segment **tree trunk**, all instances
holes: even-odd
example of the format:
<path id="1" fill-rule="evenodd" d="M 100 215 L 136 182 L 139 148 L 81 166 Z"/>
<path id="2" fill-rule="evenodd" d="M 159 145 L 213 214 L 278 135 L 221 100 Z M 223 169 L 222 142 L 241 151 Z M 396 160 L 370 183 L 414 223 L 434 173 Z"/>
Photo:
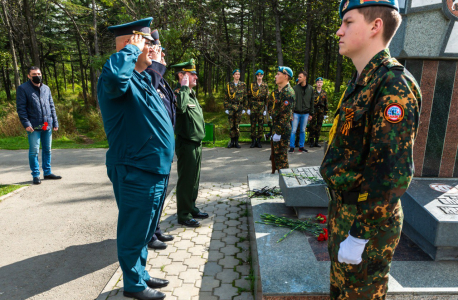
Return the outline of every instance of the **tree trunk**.
<path id="1" fill-rule="evenodd" d="M 312 65 L 311 78 L 309 75 L 309 79 L 311 79 L 311 82 L 310 80 L 308 81 L 313 83 L 313 80 L 317 77 L 316 74 L 316 69 L 318 53 L 317 40 L 317 33 L 315 32 L 313 36 L 313 58 Z"/>
<path id="2" fill-rule="evenodd" d="M 98 57 L 99 55 L 99 49 L 97 31 L 96 5 L 95 0 L 92 0 L 93 21 L 94 31 L 94 44 L 95 56 Z M 95 101 L 95 102 L 98 107 L 97 94 L 97 84 L 98 78 L 100 75 L 100 70 L 95 71 L 95 74 L 93 68 L 94 67 L 90 67 L 93 74 L 92 83 L 93 84 L 92 89 L 93 93 L 92 96 Z"/>
<path id="3" fill-rule="evenodd" d="M 222 13 L 225 30 L 226 42 L 226 53 L 229 53 L 230 49 L 230 43 L 228 30 L 227 21 L 225 13 L 224 7 L 222 7 Z M 226 81 L 230 81 L 230 77 L 231 71 L 228 65 L 226 67 Z"/>
<path id="4" fill-rule="evenodd" d="M 280 21 L 280 13 L 278 10 L 278 4 L 277 0 L 274 0 L 274 7 L 273 9 L 275 17 L 275 32 L 276 40 L 277 60 L 277 65 L 279 66 L 283 66 L 283 60 L 282 47 Z"/>
<path id="5" fill-rule="evenodd" d="M 61 100 L 59 84 L 57 68 L 56 67 L 56 61 L 53 61 L 53 66 L 55 78 L 56 86 L 57 88 L 58 100 Z"/>
<path id="6" fill-rule="evenodd" d="M 242 1 L 241 9 L 240 24 L 240 33 L 239 52 L 239 67 L 241 72 L 240 81 L 244 82 L 245 75 L 245 71 L 242 65 L 243 65 L 243 47 L 244 27 L 244 2 Z"/>
<path id="7" fill-rule="evenodd" d="M 307 25 L 306 35 L 306 39 L 304 65 L 304 70 L 308 73 L 310 60 L 311 43 L 312 29 L 313 25 L 312 22 L 311 5 L 309 1 L 308 1 L 306 6 L 307 16 L 307 20 L 306 27 Z"/>
<path id="8" fill-rule="evenodd" d="M 75 91 L 74 76 L 74 67 L 72 62 L 71 65 L 71 70 L 72 74 L 71 76 L 72 86 L 72 90 L 74 94 Z"/>
<path id="9" fill-rule="evenodd" d="M 63 73 L 64 87 L 65 91 L 67 91 L 67 87 L 66 76 L 65 64 L 63 60 L 63 58 L 61 58 L 62 60 L 62 67 Z"/>
<path id="10" fill-rule="evenodd" d="M 8 76 L 7 72 L 6 72 L 4 67 L 2 65 L 2 72 L 3 84 L 5 88 L 7 99 L 9 101 L 11 101 L 10 87 L 8 83 L 7 76 Z"/>
<path id="11" fill-rule="evenodd" d="M 40 61 L 38 45 L 36 35 L 33 24 L 30 11 L 29 0 L 23 0 L 23 7 L 24 15 L 26 20 L 29 37 L 30 37 L 33 62 L 34 66 L 40 67 Z"/>
<path id="12" fill-rule="evenodd" d="M 79 57 L 80 70 L 81 76 L 81 83 L 83 91 L 83 99 L 84 97 L 85 108 L 88 109 L 88 105 L 87 90 L 85 81 L 85 77 L 84 73 L 85 73 L 84 67 L 81 50 L 80 47 L 80 43 L 79 39 L 77 35 L 75 35 Z"/>
<path id="13" fill-rule="evenodd" d="M 342 55 L 338 54 L 337 61 L 336 74 L 335 89 L 335 93 L 340 93 L 341 79 L 341 73 L 342 69 L 343 57 Z"/>
<path id="14" fill-rule="evenodd" d="M 13 71 L 15 80 L 14 84 L 16 88 L 21 84 L 18 70 L 18 66 L 16 54 L 13 37 L 12 28 L 8 16 L 8 11 L 7 7 L 6 0 L 1 0 L 2 4 L 4 17 L 4 22 L 8 33 L 8 37 L 10 46 L 10 51 L 12 56 L 13 66 Z"/>

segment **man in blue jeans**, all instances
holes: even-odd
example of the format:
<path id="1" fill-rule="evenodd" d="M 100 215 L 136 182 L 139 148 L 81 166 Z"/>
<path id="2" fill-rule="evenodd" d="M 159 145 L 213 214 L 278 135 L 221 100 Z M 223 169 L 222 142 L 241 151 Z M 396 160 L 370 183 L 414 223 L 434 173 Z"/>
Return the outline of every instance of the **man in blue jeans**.
<path id="1" fill-rule="evenodd" d="M 292 108 L 293 112 L 293 118 L 291 135 L 290 140 L 290 148 L 289 153 L 293 153 L 295 147 L 296 131 L 300 123 L 299 150 L 299 152 L 309 152 L 304 148 L 305 138 L 305 131 L 308 121 L 312 119 L 311 115 L 314 113 L 313 92 L 313 87 L 307 83 L 307 75 L 306 71 L 301 71 L 298 76 L 298 84 L 293 88 L 295 93 L 295 101 Z"/>
<path id="2" fill-rule="evenodd" d="M 41 140 L 42 148 L 42 167 L 44 174 L 44 179 L 61 179 L 61 176 L 54 175 L 51 171 L 51 155 L 52 129 L 57 132 L 58 128 L 58 123 L 55 108 L 51 94 L 50 88 L 46 85 L 42 83 L 42 77 L 41 70 L 37 67 L 33 66 L 28 69 L 28 75 L 29 81 L 21 85 L 17 89 L 16 97 L 17 103 L 17 109 L 18 115 L 22 124 L 27 131 L 29 144 L 29 164 L 32 172 L 33 180 L 33 184 L 41 184 L 38 156 Z"/>

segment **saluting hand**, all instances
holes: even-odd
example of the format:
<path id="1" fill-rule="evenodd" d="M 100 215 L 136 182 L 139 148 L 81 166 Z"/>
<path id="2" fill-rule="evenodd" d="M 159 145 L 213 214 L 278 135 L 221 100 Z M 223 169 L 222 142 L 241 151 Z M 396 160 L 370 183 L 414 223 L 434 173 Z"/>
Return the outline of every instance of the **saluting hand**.
<path id="1" fill-rule="evenodd" d="M 180 83 L 182 85 L 180 86 L 185 86 L 189 87 L 189 78 L 187 74 L 183 76 Z"/>
<path id="2" fill-rule="evenodd" d="M 145 38 L 141 35 L 137 34 L 135 34 L 131 36 L 129 40 L 129 44 L 135 45 L 136 46 L 142 51 L 143 51 L 145 44 Z"/>

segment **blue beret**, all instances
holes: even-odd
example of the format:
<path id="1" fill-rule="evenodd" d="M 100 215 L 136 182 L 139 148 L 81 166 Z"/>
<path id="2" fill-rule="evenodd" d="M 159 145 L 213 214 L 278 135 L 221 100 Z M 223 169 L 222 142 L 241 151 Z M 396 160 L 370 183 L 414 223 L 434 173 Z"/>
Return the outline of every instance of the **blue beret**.
<path id="1" fill-rule="evenodd" d="M 391 7 L 399 11 L 399 7 L 398 0 L 342 0 L 340 4 L 339 13 L 341 19 L 343 19 L 343 16 L 349 11 L 353 9 L 358 8 L 370 6 L 386 6 Z"/>
<path id="2" fill-rule="evenodd" d="M 136 34 L 140 34 L 145 38 L 151 41 L 155 41 L 154 40 L 151 35 L 151 32 L 150 25 L 153 19 L 154 18 L 150 17 L 148 18 L 147 18 L 132 22 L 108 27 L 108 30 L 115 34 L 116 37 L 126 35 L 130 35 L 134 34 L 134 30 Z"/>
<path id="3" fill-rule="evenodd" d="M 236 72 L 238 72 L 240 73 L 240 70 L 239 69 L 235 69 L 232 73 L 233 76 Z"/>
<path id="4" fill-rule="evenodd" d="M 260 74 L 264 75 L 264 74 L 263 70 L 260 69 L 256 71 L 255 75 Z"/>
<path id="5" fill-rule="evenodd" d="M 284 73 L 288 75 L 292 78 L 293 76 L 293 70 L 292 72 L 291 68 L 283 66 L 279 66 L 278 71 Z"/>
<path id="6" fill-rule="evenodd" d="M 322 82 L 323 80 L 323 78 L 322 77 L 318 77 L 317 79 L 316 77 L 316 82 L 321 80 Z"/>

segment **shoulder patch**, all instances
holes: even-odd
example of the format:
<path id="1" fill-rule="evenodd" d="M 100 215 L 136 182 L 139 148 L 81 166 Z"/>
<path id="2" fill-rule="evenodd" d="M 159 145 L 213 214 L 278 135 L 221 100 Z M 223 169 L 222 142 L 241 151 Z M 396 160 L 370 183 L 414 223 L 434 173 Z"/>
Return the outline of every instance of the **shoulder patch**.
<path id="1" fill-rule="evenodd" d="M 289 103 L 288 101 L 284 101 L 284 105 L 286 106 L 290 104 Z"/>
<path id="2" fill-rule="evenodd" d="M 404 117 L 404 110 L 402 106 L 396 103 L 394 103 L 387 106 L 384 112 L 384 116 L 387 121 L 391 123 L 399 123 Z"/>

